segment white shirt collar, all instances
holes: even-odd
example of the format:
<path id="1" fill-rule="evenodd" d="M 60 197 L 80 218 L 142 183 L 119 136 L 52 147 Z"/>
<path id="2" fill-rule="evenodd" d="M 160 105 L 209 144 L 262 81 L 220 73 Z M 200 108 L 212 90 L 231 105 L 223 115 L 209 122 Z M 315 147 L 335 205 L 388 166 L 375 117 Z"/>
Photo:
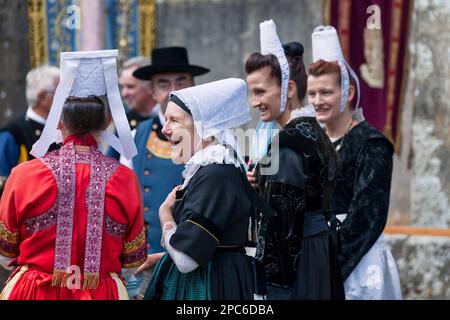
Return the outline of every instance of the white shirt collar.
<path id="1" fill-rule="evenodd" d="M 239 162 L 230 154 L 230 150 L 223 145 L 219 144 L 208 145 L 207 147 L 196 152 L 186 164 L 184 170 L 182 173 L 184 180 L 181 190 L 185 188 L 191 179 L 201 167 L 206 166 L 212 164 L 233 164 L 235 167 L 240 168 Z"/>
<path id="2" fill-rule="evenodd" d="M 315 117 L 315 109 L 313 105 L 312 104 L 308 104 L 310 105 L 307 105 L 298 109 L 296 109 L 291 112 L 291 114 L 290 118 L 293 119 L 300 117 Z"/>
<path id="3" fill-rule="evenodd" d="M 46 121 L 46 119 L 37 114 L 33 109 L 29 106 L 26 112 L 26 119 L 29 119 L 34 121 L 40 124 L 45 125 Z"/>

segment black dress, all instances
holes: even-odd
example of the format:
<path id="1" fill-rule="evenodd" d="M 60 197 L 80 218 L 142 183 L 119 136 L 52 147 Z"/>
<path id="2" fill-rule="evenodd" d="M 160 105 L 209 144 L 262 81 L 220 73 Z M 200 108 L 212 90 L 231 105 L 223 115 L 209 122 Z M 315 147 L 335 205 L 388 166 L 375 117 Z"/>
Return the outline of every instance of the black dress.
<path id="1" fill-rule="evenodd" d="M 177 192 L 175 207 L 173 213 L 178 228 L 170 240 L 171 245 L 194 259 L 200 266 L 192 272 L 183 274 L 179 272 L 169 255 L 165 255 L 158 265 L 146 295 L 146 299 L 214 299 L 242 299 L 246 300 L 253 299 L 256 288 L 254 258 L 245 254 L 251 206 L 252 206 L 248 192 L 251 188 L 240 170 L 231 164 L 212 164 L 201 168 L 192 178 L 184 190 Z"/>
<path id="2" fill-rule="evenodd" d="M 385 137 L 367 122 L 363 121 L 357 125 L 346 135 L 334 143 L 338 152 L 340 167 L 337 177 L 337 188 L 332 199 L 332 209 L 338 214 L 348 214 L 340 228 L 340 239 L 341 249 L 339 257 L 343 278 L 347 278 L 365 255 L 373 246 L 382 233 L 386 224 L 389 204 L 392 169 L 393 146 Z"/>
<path id="3" fill-rule="evenodd" d="M 269 288 L 285 288 L 290 295 L 289 299 L 344 299 L 343 285 L 337 260 L 336 244 L 327 221 L 331 196 L 335 186 L 336 156 L 333 146 L 314 117 L 300 117 L 292 120 L 285 126 L 276 138 L 279 142 L 279 159 L 271 146 L 274 161 L 279 160 L 279 171 L 273 175 L 260 177 L 263 196 L 271 205 L 276 214 L 267 225 L 264 263 Z M 278 298 L 269 294 L 268 298 Z"/>

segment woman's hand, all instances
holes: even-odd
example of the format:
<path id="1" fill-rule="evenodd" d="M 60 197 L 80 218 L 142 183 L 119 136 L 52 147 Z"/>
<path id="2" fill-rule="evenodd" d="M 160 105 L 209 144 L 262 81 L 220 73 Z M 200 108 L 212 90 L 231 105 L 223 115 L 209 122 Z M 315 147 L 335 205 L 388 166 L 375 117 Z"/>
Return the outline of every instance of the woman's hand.
<path id="1" fill-rule="evenodd" d="M 164 254 L 165 253 L 155 253 L 153 254 L 149 254 L 148 253 L 146 262 L 145 262 L 140 266 L 137 269 L 134 273 L 136 275 L 140 274 L 141 273 L 146 270 L 153 268 Z"/>
<path id="2" fill-rule="evenodd" d="M 175 187 L 174 188 L 168 195 L 163 203 L 161 204 L 160 209 L 160 211 L 162 207 L 163 209 L 172 211 L 175 203 L 176 197 L 176 191 L 178 191 L 179 190 L 181 186 L 180 185 Z"/>
<path id="3" fill-rule="evenodd" d="M 159 215 L 161 226 L 163 226 L 165 222 L 172 221 L 174 221 L 172 214 L 172 211 L 175 203 L 176 197 L 176 193 L 180 188 L 180 186 L 176 186 L 169 194 L 166 199 L 161 205 L 159 211 Z"/>
<path id="4" fill-rule="evenodd" d="M 258 180 L 256 174 L 256 167 L 252 169 L 254 170 L 248 171 L 246 172 L 248 181 L 252 187 L 256 190 L 260 189 L 259 188 Z"/>

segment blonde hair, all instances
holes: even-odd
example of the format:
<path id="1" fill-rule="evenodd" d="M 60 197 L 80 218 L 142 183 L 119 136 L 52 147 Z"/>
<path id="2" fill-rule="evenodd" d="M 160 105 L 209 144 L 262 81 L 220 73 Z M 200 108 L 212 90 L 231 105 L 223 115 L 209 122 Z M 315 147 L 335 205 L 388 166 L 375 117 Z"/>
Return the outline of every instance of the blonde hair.
<path id="1" fill-rule="evenodd" d="M 47 65 L 43 65 L 29 71 L 26 77 L 26 96 L 29 107 L 36 105 L 38 94 L 43 91 L 55 92 L 55 86 L 60 77 L 60 72 L 59 68 L 52 66 Z"/>

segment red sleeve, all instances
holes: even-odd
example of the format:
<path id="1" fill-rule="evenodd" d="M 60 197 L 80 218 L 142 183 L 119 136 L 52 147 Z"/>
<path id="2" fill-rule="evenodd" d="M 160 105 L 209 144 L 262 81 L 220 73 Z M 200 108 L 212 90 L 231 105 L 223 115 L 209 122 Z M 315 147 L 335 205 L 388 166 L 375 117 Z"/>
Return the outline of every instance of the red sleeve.
<path id="1" fill-rule="evenodd" d="M 0 255 L 11 258 L 17 257 L 19 252 L 19 234 L 20 228 L 18 223 L 18 219 L 16 205 L 16 200 L 14 187 L 16 184 L 17 176 L 15 170 L 13 170 L 6 183 L 5 188 L 0 203 Z"/>
<path id="2" fill-rule="evenodd" d="M 138 180 L 134 172 L 128 168 L 121 165 L 107 183 L 107 196 L 109 199 L 107 202 L 106 213 L 118 222 L 122 221 L 128 226 L 123 241 L 123 247 L 121 257 L 122 268 L 131 268 L 139 266 L 145 261 L 147 256 L 146 239 L 144 224 L 144 218 L 141 192 Z"/>
<path id="3" fill-rule="evenodd" d="M 41 214 L 50 208 L 56 199 L 57 193 L 57 189 L 55 181 L 49 169 L 41 161 L 36 159 L 19 165 L 12 170 L 6 184 L 5 189 L 0 202 L 0 254 L 7 257 L 17 257 L 19 254 L 19 245 L 27 235 L 24 230 L 23 225 L 25 219 Z"/>

